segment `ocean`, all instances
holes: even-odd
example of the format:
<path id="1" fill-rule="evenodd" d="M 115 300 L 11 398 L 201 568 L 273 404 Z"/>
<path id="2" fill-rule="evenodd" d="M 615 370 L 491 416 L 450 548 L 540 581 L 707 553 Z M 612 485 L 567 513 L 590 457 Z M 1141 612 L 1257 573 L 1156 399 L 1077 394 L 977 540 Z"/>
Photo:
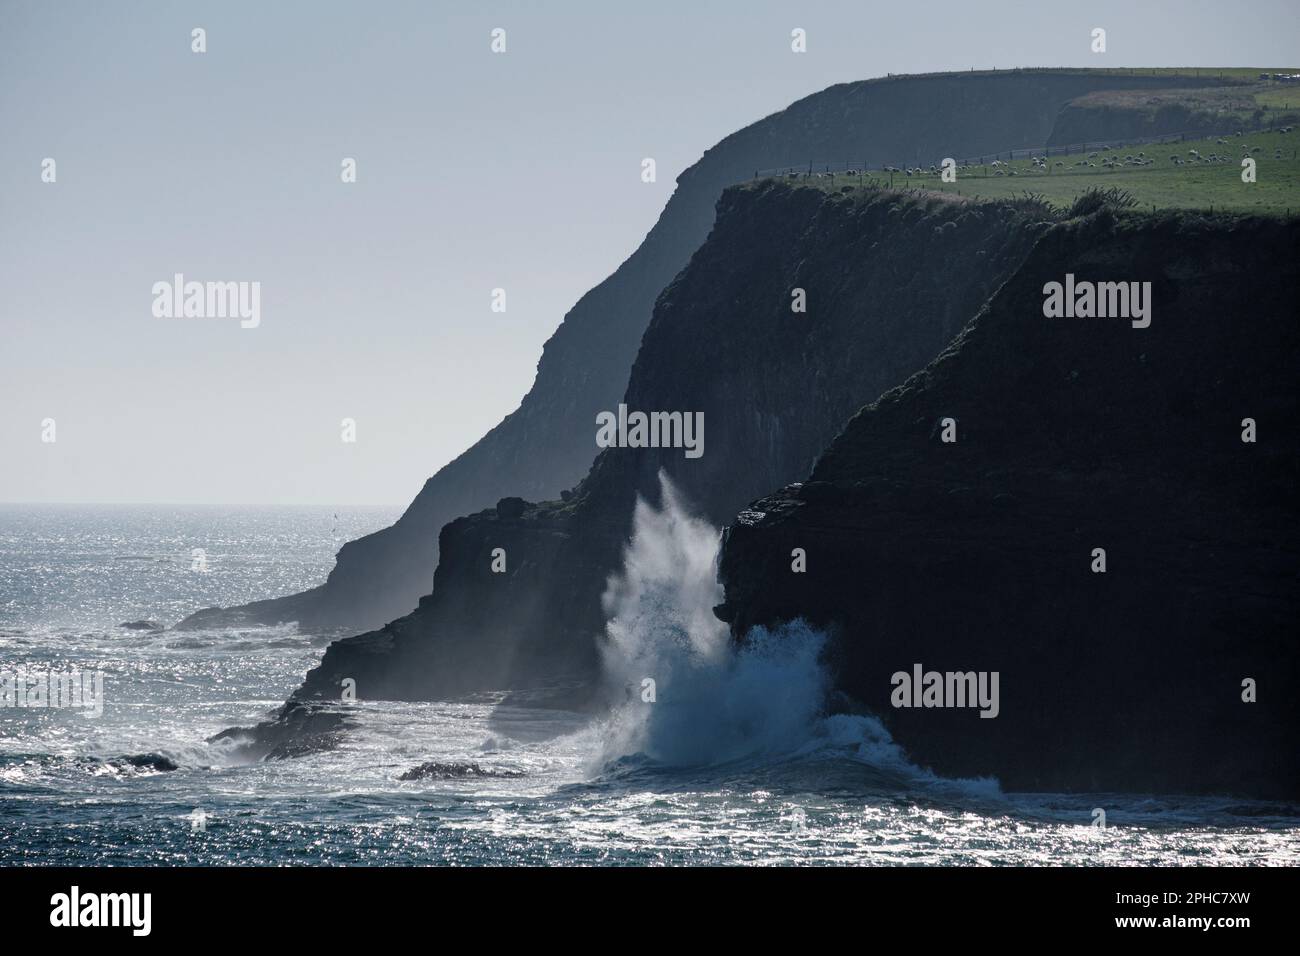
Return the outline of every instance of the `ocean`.
<path id="1" fill-rule="evenodd" d="M 760 637 L 738 654 L 707 610 L 718 598 L 710 568 L 718 531 L 688 517 L 671 500 L 662 513 L 642 505 L 626 566 L 605 597 L 611 621 L 606 678 L 628 689 L 628 704 L 600 717 L 523 704 L 503 692 L 443 703 L 359 702 L 355 726 L 336 749 L 287 760 L 247 762 L 231 747 L 206 742 L 218 730 L 262 721 L 281 705 L 337 634 L 285 626 L 176 631 L 170 627 L 195 609 L 291 593 L 323 582 L 341 543 L 391 523 L 399 511 L 387 508 L 0 505 L 0 678 L 74 672 L 102 674 L 102 714 L 83 707 L 17 707 L 12 692 L 0 712 L 0 863 L 35 865 L 477 865 L 744 864 L 1149 865 L 1300 864 L 1300 807 L 1242 799 L 1156 795 L 1006 793 L 996 779 L 948 780 L 912 764 L 875 717 L 823 714 L 822 636 L 797 625 Z M 163 629 L 126 629 L 134 621 L 157 621 Z M 641 684 L 645 673 L 658 675 L 652 694 Z"/>

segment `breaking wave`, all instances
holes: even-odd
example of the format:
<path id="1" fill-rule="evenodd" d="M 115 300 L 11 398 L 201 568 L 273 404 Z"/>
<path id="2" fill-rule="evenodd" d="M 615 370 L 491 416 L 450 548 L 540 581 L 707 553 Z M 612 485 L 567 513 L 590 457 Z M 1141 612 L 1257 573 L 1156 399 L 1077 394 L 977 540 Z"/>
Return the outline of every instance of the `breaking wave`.
<path id="1" fill-rule="evenodd" d="M 711 610 L 724 599 L 716 571 L 722 533 L 707 522 L 691 514 L 675 485 L 660 472 L 661 505 L 657 508 L 639 497 L 635 508 L 633 537 L 625 551 L 623 571 L 610 577 L 603 597 L 608 637 L 604 650 L 604 674 L 619 702 L 604 729 L 599 765 L 606 768 L 632 759 L 671 768 L 699 768 L 748 761 L 775 762 L 835 756 L 862 762 L 905 784 L 955 790 L 987 798 L 1001 794 L 996 779 L 947 780 L 912 764 L 878 718 L 869 715 L 826 712 L 831 680 L 823 659 L 827 635 L 801 621 L 750 630 L 743 645 L 733 644 L 728 628 Z"/>

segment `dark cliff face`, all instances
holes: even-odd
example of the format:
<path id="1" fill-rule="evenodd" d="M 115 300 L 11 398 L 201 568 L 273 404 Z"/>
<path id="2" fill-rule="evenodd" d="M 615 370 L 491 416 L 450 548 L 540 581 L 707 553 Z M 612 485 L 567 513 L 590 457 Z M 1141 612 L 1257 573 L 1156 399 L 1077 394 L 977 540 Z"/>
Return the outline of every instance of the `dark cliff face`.
<path id="1" fill-rule="evenodd" d="M 948 775 L 996 775 L 1009 790 L 1212 792 L 1294 797 L 1300 794 L 1296 663 L 1298 410 L 1297 222 L 1172 215 L 1158 218 L 1104 212 L 1050 229 L 1022 267 L 943 355 L 854 418 L 804 481 L 751 505 L 726 533 L 720 567 L 733 634 L 799 617 L 832 632 L 830 659 L 841 706 L 862 706 L 881 716 L 915 760 Z M 1136 329 L 1123 319 L 1045 318 L 1043 286 L 1071 272 L 1080 280 L 1150 280 L 1154 313 L 1149 329 Z M 974 710 L 894 708 L 890 675 L 919 663 L 927 670 L 1000 672 L 1000 715 L 982 720 Z M 791 549 L 807 550 L 807 572 L 791 572 Z M 1258 703 L 1242 702 L 1242 680 L 1258 682 Z M 957 442 L 943 443 L 940 420 L 957 421 Z M 1258 442 L 1242 442 L 1244 418 L 1257 422 Z M 1094 548 L 1105 548 L 1106 572 L 1093 573 Z"/>
<path id="2" fill-rule="evenodd" d="M 1035 203 L 976 204 L 950 196 L 852 190 L 833 194 L 770 180 L 726 192 L 718 205 L 718 226 L 684 272 L 663 292 L 636 361 L 624 400 L 629 409 L 703 412 L 705 453 L 693 460 L 678 449 L 614 450 L 601 455 L 580 490 L 583 497 L 629 513 L 634 493 L 656 500 L 661 469 L 708 520 L 720 525 L 731 519 L 742 504 L 806 472 L 854 411 L 925 364 L 957 333 L 983 302 L 1022 261 L 1049 212 Z M 804 311 L 794 311 L 795 290 L 801 290 Z"/>
<path id="3" fill-rule="evenodd" d="M 661 294 L 623 399 L 631 410 L 703 413 L 703 455 L 689 459 L 682 448 L 612 448 L 604 451 L 569 500 L 534 506 L 512 501 L 445 526 L 434 591 L 415 612 L 379 631 L 333 644 L 300 693 L 307 696 L 336 697 L 341 679 L 353 676 L 363 697 L 427 698 L 556 678 L 590 683 L 605 622 L 600 600 L 609 575 L 620 568 L 637 495 L 658 502 L 661 469 L 703 514 L 719 525 L 755 496 L 806 474 L 815 458 L 856 410 L 936 354 L 1024 258 L 1037 235 L 1048 228 L 1043 208 L 1033 203 L 977 203 L 952 197 L 865 191 L 829 194 L 812 187 L 770 182 L 728 190 L 719 202 L 716 227 L 681 275 Z M 792 311 L 792 289 L 806 294 L 807 312 Z M 492 571 L 494 548 L 505 549 L 506 571 Z M 596 424 L 594 412 L 583 428 L 594 453 Z"/>
<path id="4" fill-rule="evenodd" d="M 624 389 L 657 295 L 682 267 L 710 230 L 715 203 L 723 188 L 751 177 L 755 170 L 814 161 L 843 161 L 904 164 L 945 155 L 970 155 L 1047 143 L 1064 104 L 1093 90 L 1162 88 L 1188 84 L 1187 78 L 1126 76 L 1077 71 L 1011 71 L 992 74 L 951 74 L 883 79 L 839 85 L 808 97 L 724 139 L 678 178 L 677 188 L 659 220 L 638 249 L 611 276 L 580 299 L 545 346 L 534 384 L 517 409 L 471 448 L 430 478 L 402 517 L 391 527 L 344 545 L 325 585 L 307 592 L 224 611 L 209 609 L 191 616 L 183 625 L 197 627 L 239 621 L 271 623 L 296 619 L 308 625 L 371 627 L 410 611 L 430 587 L 438 557 L 437 536 L 445 523 L 509 495 L 547 500 L 584 477 L 594 458 L 590 424 L 598 410 L 613 408 Z"/>

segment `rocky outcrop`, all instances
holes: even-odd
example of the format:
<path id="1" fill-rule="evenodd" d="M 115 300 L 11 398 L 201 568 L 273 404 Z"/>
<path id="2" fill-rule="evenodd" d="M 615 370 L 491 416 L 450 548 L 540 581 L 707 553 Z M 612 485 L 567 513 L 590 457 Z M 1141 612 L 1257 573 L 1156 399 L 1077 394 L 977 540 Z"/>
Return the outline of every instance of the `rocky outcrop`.
<path id="1" fill-rule="evenodd" d="M 518 778 L 526 775 L 522 771 L 506 769 L 486 769 L 475 763 L 451 763 L 434 761 L 421 764 L 402 773 L 397 778 L 402 781 L 431 780 L 451 780 L 501 778 Z"/>
<path id="2" fill-rule="evenodd" d="M 979 203 L 954 197 L 864 190 L 828 193 L 812 186 L 767 181 L 724 192 L 710 237 L 659 299 L 623 399 L 630 410 L 703 413 L 703 455 L 691 459 L 682 448 L 609 448 L 598 457 L 589 475 L 566 500 L 536 505 L 505 498 L 493 509 L 451 522 L 443 529 L 434 589 L 413 613 L 373 632 L 334 643 L 298 693 L 302 697 L 337 698 L 342 679 L 353 678 L 362 697 L 425 699 L 546 681 L 588 691 L 605 622 L 600 600 L 609 574 L 620 568 L 637 495 L 657 502 L 661 470 L 707 518 L 720 525 L 757 494 L 806 474 L 815 458 L 856 410 L 934 356 L 1021 262 L 1038 234 L 1049 227 L 1047 209 L 1033 202 Z M 793 312 L 794 290 L 802 290 L 808 311 Z M 595 414 L 582 427 L 594 445 Z"/>
<path id="3" fill-rule="evenodd" d="M 545 346 L 534 383 L 518 409 L 472 447 L 432 477 L 395 525 L 344 545 L 326 583 L 309 591 L 228 610 L 206 609 L 185 620 L 180 627 L 298 621 L 311 626 L 373 627 L 410 611 L 430 587 L 438 559 L 437 536 L 444 523 L 512 494 L 532 500 L 552 498 L 584 477 L 595 455 L 590 424 L 598 410 L 611 408 L 623 393 L 655 299 L 709 232 L 716 200 L 724 187 L 748 179 L 758 169 L 820 161 L 910 164 L 947 155 L 972 155 L 1047 143 L 1065 103 L 1092 90 L 1154 89 L 1219 82 L 1166 76 L 1135 76 L 1089 71 L 1005 71 L 890 78 L 838 85 L 804 99 L 724 139 L 678 178 L 676 191 L 641 246 L 615 273 L 580 299 Z"/>
<path id="4" fill-rule="evenodd" d="M 915 760 L 948 775 L 996 775 L 1007 789 L 1245 793 L 1263 797 L 1300 795 L 1295 627 L 1300 617 L 1300 542 L 1296 504 L 1298 425 L 1297 222 L 1178 214 L 1149 216 L 1102 211 L 1048 230 L 1020 270 L 934 362 L 854 417 L 805 480 L 752 504 L 726 532 L 720 568 L 727 601 L 717 611 L 740 641 L 755 627 L 801 618 L 832 633 L 829 656 L 841 704 L 880 715 Z M 895 708 L 891 677 L 918 664 L 926 670 L 1000 672 L 1000 714 L 989 720 L 966 708 Z M 1071 273 L 1079 281 L 1151 281 L 1151 326 L 1140 330 L 1124 319 L 1044 317 L 1044 286 Z M 806 549 L 807 572 L 792 572 L 793 548 Z M 943 419 L 956 421 L 956 442 L 943 442 Z M 1255 422 L 1257 441 L 1242 442 L 1244 418 Z M 1244 702 L 1243 681 L 1255 681 L 1257 701 Z"/>
<path id="5" fill-rule="evenodd" d="M 334 749 L 340 742 L 343 736 L 355 723 L 344 709 L 344 705 L 312 704 L 291 700 L 285 704 L 274 718 L 247 728 L 229 728 L 209 738 L 208 742 L 226 747 L 232 755 L 249 762 L 288 759 Z"/>

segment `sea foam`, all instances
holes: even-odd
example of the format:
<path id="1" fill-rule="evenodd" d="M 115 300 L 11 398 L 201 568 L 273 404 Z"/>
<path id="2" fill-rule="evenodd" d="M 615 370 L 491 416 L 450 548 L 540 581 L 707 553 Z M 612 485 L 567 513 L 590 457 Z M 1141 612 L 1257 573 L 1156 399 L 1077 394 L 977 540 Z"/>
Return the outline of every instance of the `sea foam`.
<path id="1" fill-rule="evenodd" d="M 604 595 L 608 639 L 603 648 L 605 678 L 620 701 L 604 728 L 599 765 L 635 755 L 669 767 L 704 767 L 746 760 L 797 759 L 831 751 L 918 783 L 993 797 L 1000 791 L 995 779 L 946 780 L 912 764 L 878 718 L 864 714 L 826 713 L 831 680 L 823 658 L 827 636 L 800 619 L 771 628 L 752 628 L 741 646 L 732 642 L 728 627 L 711 612 L 724 598 L 716 571 L 721 539 L 720 530 L 692 515 L 680 491 L 661 471 L 659 508 L 639 497 L 635 507 L 633 537 L 625 550 L 623 570 L 609 577 Z M 648 700 L 646 680 L 653 681 L 653 700 Z"/>

